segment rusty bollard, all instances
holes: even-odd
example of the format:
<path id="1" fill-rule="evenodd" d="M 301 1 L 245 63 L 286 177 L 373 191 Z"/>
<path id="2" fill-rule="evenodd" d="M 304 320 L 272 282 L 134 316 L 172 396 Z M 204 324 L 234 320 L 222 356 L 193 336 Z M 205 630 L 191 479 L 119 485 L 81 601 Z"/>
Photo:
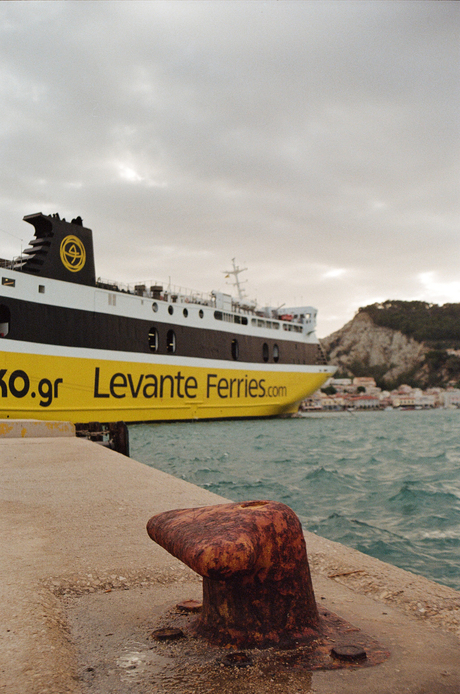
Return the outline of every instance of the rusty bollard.
<path id="1" fill-rule="evenodd" d="M 273 645 L 291 645 L 297 641 L 304 641 L 318 634 L 319 619 L 308 564 L 305 542 L 300 522 L 295 513 L 286 504 L 270 501 L 250 501 L 197 508 L 168 511 L 151 517 L 147 525 L 147 532 L 152 539 L 203 577 L 203 608 L 200 616 L 191 628 L 194 633 L 205 637 L 213 644 L 241 647 L 263 647 Z"/>

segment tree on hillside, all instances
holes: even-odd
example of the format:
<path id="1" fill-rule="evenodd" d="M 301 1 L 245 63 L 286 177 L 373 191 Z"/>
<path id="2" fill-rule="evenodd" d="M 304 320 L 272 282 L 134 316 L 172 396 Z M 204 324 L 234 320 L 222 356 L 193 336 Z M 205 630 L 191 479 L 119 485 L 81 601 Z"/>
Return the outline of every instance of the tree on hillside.
<path id="1" fill-rule="evenodd" d="M 364 312 L 368 314 L 376 325 L 398 331 L 420 342 L 436 345 L 438 349 L 449 347 L 460 347 L 460 304 L 445 304 L 441 306 L 420 301 L 388 300 L 382 303 L 377 303 L 360 308 L 358 312 Z"/>

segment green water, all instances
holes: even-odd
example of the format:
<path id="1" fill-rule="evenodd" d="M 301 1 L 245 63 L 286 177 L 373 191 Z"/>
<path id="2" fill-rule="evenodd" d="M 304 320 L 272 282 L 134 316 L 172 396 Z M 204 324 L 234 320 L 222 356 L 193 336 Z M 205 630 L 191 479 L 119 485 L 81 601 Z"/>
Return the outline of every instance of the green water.
<path id="1" fill-rule="evenodd" d="M 305 529 L 460 590 L 460 411 L 440 410 L 429 411 L 314 414 L 301 418 L 287 419 L 132 425 L 130 429 L 130 450 L 133 458 L 198 485 L 232 500 L 271 499 L 287 503 L 298 514 Z"/>

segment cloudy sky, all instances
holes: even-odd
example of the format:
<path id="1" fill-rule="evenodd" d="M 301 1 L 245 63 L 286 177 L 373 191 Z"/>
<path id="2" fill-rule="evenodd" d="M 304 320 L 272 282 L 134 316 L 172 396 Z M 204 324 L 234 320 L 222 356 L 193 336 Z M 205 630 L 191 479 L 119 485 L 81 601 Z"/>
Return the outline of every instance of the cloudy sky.
<path id="1" fill-rule="evenodd" d="M 34 233 L 22 216 L 40 211 L 72 218 L 80 214 L 95 236 L 97 275 L 126 282 L 154 279 L 200 290 L 227 289 L 223 272 L 235 257 L 238 264 L 248 268 L 246 291 L 261 304 L 312 305 L 319 309 L 318 336 L 326 336 L 350 320 L 359 306 L 390 298 L 460 303 L 460 3 L 437 1 L 199 1 L 0 2 L 0 107 L 1 111 L 0 258 L 17 256 Z"/>

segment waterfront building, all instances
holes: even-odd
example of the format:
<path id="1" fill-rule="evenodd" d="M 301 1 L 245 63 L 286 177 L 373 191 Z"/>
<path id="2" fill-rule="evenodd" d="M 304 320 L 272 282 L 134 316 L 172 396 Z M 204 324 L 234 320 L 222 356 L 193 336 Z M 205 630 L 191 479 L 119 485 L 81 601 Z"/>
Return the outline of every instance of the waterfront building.
<path id="1" fill-rule="evenodd" d="M 441 403 L 444 408 L 456 408 L 460 407 L 460 389 L 448 389 L 440 394 L 440 399 Z"/>

